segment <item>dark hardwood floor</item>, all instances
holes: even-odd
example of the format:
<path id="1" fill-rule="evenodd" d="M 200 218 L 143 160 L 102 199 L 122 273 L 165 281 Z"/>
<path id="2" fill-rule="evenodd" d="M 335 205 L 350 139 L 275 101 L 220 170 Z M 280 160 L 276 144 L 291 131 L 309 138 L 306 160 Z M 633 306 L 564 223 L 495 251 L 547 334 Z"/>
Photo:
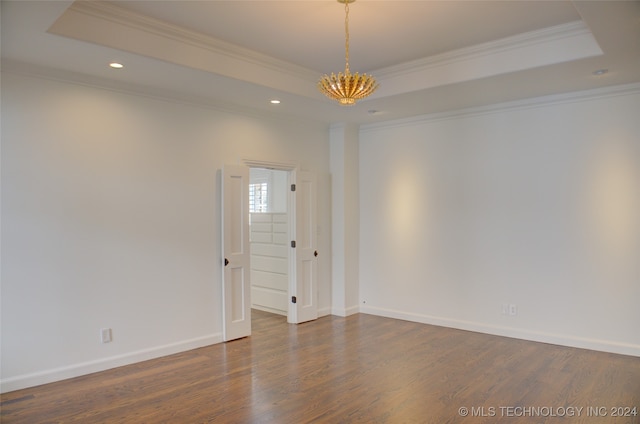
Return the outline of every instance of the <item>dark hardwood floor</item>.
<path id="1" fill-rule="evenodd" d="M 38 387 L 2 394 L 1 399 L 1 423 L 308 423 L 605 423 L 640 423 L 640 358 L 536 343 L 360 314 L 344 318 L 330 316 L 297 326 L 287 324 L 284 317 L 253 310 L 253 333 L 251 337 Z"/>

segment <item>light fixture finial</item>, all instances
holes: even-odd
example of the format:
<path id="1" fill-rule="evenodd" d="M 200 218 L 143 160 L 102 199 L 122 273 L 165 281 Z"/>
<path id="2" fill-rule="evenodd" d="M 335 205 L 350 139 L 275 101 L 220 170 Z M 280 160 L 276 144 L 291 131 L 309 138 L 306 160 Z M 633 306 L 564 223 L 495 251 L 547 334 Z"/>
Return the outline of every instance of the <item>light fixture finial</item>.
<path id="1" fill-rule="evenodd" d="M 345 69 L 344 73 L 340 72 L 336 76 L 333 72 L 330 76 L 325 74 L 318 83 L 318 89 L 329 98 L 336 100 L 343 105 L 351 105 L 355 104 L 357 100 L 367 97 L 377 89 L 379 84 L 375 80 L 373 76 L 359 73 L 351 74 L 349 64 L 349 4 L 355 2 L 355 0 L 336 0 L 340 3 L 345 4 Z"/>

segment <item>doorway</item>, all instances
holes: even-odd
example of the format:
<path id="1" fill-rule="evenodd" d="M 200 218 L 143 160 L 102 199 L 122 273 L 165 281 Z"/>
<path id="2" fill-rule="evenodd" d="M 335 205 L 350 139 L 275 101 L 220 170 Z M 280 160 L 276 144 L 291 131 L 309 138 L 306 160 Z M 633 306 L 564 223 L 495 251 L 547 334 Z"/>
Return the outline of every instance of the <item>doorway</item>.
<path id="1" fill-rule="evenodd" d="M 223 340 L 228 341 L 251 335 L 251 311 L 253 303 L 251 299 L 251 276 L 250 209 L 250 190 L 254 193 L 254 209 L 260 207 L 260 202 L 265 201 L 259 197 L 268 198 L 268 188 L 263 192 L 262 187 L 256 186 L 250 189 L 250 168 L 274 169 L 284 171 L 287 177 L 286 192 L 288 221 L 286 225 L 288 232 L 281 231 L 275 238 L 286 236 L 285 243 L 287 269 L 286 314 L 288 323 L 299 323 L 316 319 L 318 315 L 317 298 L 317 261 L 318 253 L 316 245 L 316 179 L 312 172 L 299 170 L 295 167 L 283 166 L 268 167 L 246 161 L 246 165 L 225 165 L 221 172 L 222 262 L 222 306 Z M 258 239 L 258 221 L 264 217 L 254 217 L 255 230 Z M 271 223 L 271 232 L 273 237 L 273 217 Z"/>
<path id="2" fill-rule="evenodd" d="M 288 193 L 289 195 L 289 171 L 264 168 L 250 168 L 249 197 L 250 259 L 250 266 L 251 308 L 288 317 L 289 286 L 291 266 L 290 261 L 290 220 Z"/>

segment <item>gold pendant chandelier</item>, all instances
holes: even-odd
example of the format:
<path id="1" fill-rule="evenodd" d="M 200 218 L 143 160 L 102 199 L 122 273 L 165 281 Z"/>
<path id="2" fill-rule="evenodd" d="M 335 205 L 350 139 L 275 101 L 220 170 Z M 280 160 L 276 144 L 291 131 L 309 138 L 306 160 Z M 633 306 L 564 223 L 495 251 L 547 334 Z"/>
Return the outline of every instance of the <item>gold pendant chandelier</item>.
<path id="1" fill-rule="evenodd" d="M 345 3 L 345 58 L 346 64 L 344 73 L 340 72 L 337 76 L 333 73 L 329 76 L 325 74 L 318 83 L 318 89 L 329 98 L 336 100 L 343 105 L 351 105 L 355 104 L 357 100 L 367 97 L 371 94 L 378 88 L 378 84 L 373 76 L 365 74 L 351 74 L 349 66 L 349 29 L 348 25 L 349 13 L 349 3 L 355 2 L 355 0 L 336 0 L 340 3 Z"/>

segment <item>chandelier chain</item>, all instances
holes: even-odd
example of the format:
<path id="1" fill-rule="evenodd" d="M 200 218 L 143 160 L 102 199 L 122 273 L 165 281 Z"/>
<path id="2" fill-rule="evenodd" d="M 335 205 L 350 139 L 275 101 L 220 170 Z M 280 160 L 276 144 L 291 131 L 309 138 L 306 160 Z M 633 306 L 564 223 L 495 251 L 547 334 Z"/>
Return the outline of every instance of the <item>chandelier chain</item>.
<path id="1" fill-rule="evenodd" d="M 346 65 L 345 69 L 346 73 L 350 73 L 349 62 L 349 3 L 345 1 L 345 57 Z"/>

